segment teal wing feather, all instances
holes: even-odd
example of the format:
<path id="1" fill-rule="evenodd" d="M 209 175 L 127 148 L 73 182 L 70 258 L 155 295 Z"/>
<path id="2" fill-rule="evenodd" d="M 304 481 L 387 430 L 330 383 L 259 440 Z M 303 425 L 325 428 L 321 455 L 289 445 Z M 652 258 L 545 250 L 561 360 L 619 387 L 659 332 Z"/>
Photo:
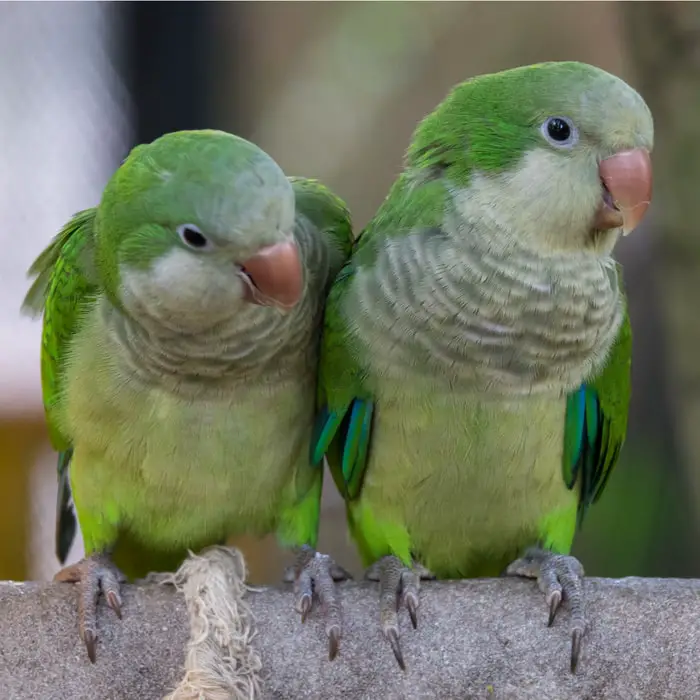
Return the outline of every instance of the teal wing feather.
<path id="1" fill-rule="evenodd" d="M 301 216 L 326 235 L 330 243 L 329 270 L 326 287 L 323 291 L 324 302 L 326 301 L 332 285 L 341 269 L 345 269 L 353 246 L 352 224 L 350 214 L 343 200 L 336 196 L 332 191 L 317 180 L 297 177 L 289 177 L 294 189 L 297 212 L 297 217 Z M 315 434 L 310 463 L 315 467 L 322 466 L 323 452 L 318 458 L 316 445 L 318 438 Z M 325 435 L 332 437 L 327 426 Z"/>
<path id="2" fill-rule="evenodd" d="M 578 525 L 580 526 L 589 507 L 599 499 L 618 460 L 626 435 L 631 388 L 631 360 L 632 338 L 630 320 L 626 309 L 622 326 L 605 365 L 598 373 L 567 397 L 563 467 L 564 480 L 569 489 L 577 488 L 579 493 L 578 510 Z M 621 285 L 621 273 L 618 267 L 618 275 Z"/>
<path id="3" fill-rule="evenodd" d="M 310 277 L 315 287 L 311 293 L 316 294 L 322 311 L 328 292 L 337 273 L 348 259 L 352 245 L 352 226 L 351 217 L 345 202 L 319 181 L 305 178 L 289 178 L 295 192 L 296 220 L 295 233 L 300 240 L 315 241 L 309 248 L 306 263 L 311 273 Z M 296 471 L 292 499 L 282 512 L 277 530 L 278 537 L 283 546 L 306 544 L 316 547 L 323 477 L 323 469 L 309 459 L 307 464 Z"/>
<path id="4" fill-rule="evenodd" d="M 88 209 L 77 214 L 67 223 L 31 266 L 28 274 L 35 279 L 24 300 L 22 307 L 23 312 L 34 315 L 43 314 L 41 361 L 42 391 L 48 428 L 52 444 L 58 452 L 58 489 L 56 539 L 56 553 L 62 564 L 65 560 L 76 532 L 76 518 L 71 503 L 68 469 L 72 455 L 72 446 L 68 437 L 62 433 L 57 416 L 66 352 L 85 306 L 93 301 L 99 290 L 92 273 L 93 229 L 96 209 Z"/>
<path id="5" fill-rule="evenodd" d="M 355 269 L 351 260 L 343 269 L 337 277 L 328 297 L 324 326 L 319 372 L 319 408 L 312 443 L 311 462 L 320 466 L 325 456 L 337 488 L 346 500 L 353 500 L 359 495 L 366 466 L 370 441 L 374 403 L 373 398 L 364 386 L 362 368 L 352 350 L 351 339 L 339 310 Z"/>

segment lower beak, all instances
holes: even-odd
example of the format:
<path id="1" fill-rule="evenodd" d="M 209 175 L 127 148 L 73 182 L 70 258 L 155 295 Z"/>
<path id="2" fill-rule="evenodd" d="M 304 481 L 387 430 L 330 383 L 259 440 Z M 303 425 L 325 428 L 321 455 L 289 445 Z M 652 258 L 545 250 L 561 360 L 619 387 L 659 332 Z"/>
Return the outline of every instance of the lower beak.
<path id="1" fill-rule="evenodd" d="M 241 264 L 242 272 L 248 277 L 244 297 L 249 302 L 265 306 L 277 306 L 287 310 L 294 307 L 301 298 L 303 290 L 303 271 L 298 246 L 294 241 L 288 241 L 263 248 L 255 255 Z"/>
<path id="2" fill-rule="evenodd" d="M 639 148 L 618 153 L 602 161 L 599 166 L 600 179 L 610 196 L 611 202 L 602 202 L 596 214 L 595 227 L 600 230 L 622 227 L 625 235 L 635 229 L 642 220 L 651 201 L 652 191 L 652 169 L 650 155 L 646 149 Z"/>

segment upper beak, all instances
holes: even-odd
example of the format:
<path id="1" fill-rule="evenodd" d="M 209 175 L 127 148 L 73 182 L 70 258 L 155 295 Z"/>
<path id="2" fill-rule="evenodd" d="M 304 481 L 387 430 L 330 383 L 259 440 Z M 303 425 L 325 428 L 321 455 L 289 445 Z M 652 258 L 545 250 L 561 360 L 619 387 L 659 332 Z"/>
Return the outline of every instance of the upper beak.
<path id="1" fill-rule="evenodd" d="M 272 245 L 264 248 L 247 260 L 241 263 L 242 271 L 248 278 L 244 298 L 252 303 L 268 306 L 272 305 L 287 309 L 293 308 L 300 299 L 303 291 L 303 270 L 298 247 L 294 241 L 289 241 Z"/>
<path id="2" fill-rule="evenodd" d="M 602 183 L 609 192 L 614 206 L 612 207 L 603 201 L 596 214 L 595 227 L 601 230 L 622 227 L 625 236 L 636 228 L 643 218 L 651 201 L 652 191 L 652 167 L 649 153 L 646 149 L 638 148 L 631 150 L 620 152 L 602 161 L 599 166 L 599 172 Z"/>

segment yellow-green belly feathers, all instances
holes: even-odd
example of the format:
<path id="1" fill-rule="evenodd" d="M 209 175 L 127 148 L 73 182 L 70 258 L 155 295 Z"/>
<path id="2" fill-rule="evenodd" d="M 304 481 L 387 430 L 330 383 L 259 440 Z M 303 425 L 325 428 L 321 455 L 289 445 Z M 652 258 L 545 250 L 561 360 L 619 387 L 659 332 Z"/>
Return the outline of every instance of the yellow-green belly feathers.
<path id="1" fill-rule="evenodd" d="M 565 400 L 533 396 L 509 402 L 479 398 L 478 394 L 447 393 L 383 398 L 377 405 L 373 427 L 374 439 L 360 499 L 351 509 L 351 527 L 354 520 L 369 537 L 361 537 L 361 547 L 368 562 L 389 553 L 387 546 L 405 559 L 411 554 L 438 576 L 460 577 L 497 575 L 528 546 L 542 538 L 557 550 L 569 550 L 575 527 L 576 495 L 567 489 L 562 478 L 561 464 Z"/>
<path id="2" fill-rule="evenodd" d="M 277 528 L 287 516 L 284 508 L 298 504 L 299 479 L 308 481 L 308 441 L 313 412 L 313 382 L 303 374 L 271 383 L 237 382 L 225 390 L 194 396 L 182 395 L 139 380 L 119 367 L 119 354 L 108 348 L 97 318 L 81 332 L 71 357 L 63 418 L 67 432 L 73 436 L 74 454 L 71 466 L 71 487 L 87 551 L 101 550 L 125 535 L 154 549 L 172 550 L 197 547 L 219 541 L 236 532 L 266 533 Z M 303 518 L 291 526 L 298 530 L 290 535 L 303 539 L 314 538 L 315 523 L 311 517 L 306 534 Z"/>

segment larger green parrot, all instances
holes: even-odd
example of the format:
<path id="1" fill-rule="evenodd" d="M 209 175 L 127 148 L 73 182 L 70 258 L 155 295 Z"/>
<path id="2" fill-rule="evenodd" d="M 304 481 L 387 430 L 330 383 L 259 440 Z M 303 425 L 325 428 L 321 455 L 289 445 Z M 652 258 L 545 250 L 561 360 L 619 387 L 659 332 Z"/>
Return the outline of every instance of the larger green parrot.
<path id="1" fill-rule="evenodd" d="M 354 247 L 352 258 L 337 277 L 327 302 L 320 371 L 321 406 L 312 459 L 327 457 L 336 483 L 346 499 L 349 528 L 372 577 L 380 579 L 382 628 L 403 668 L 396 611 L 398 594 L 415 624 L 420 577 L 479 577 L 507 573 L 537 577 L 550 607 L 550 624 L 563 597 L 569 599 L 572 613 L 572 671 L 576 668 L 584 626 L 581 564 L 569 554 L 577 524 L 602 491 L 625 439 L 630 388 L 630 328 L 619 270 L 610 254 L 621 233 L 629 233 L 640 222 L 651 198 L 652 115 L 640 95 L 618 78 L 584 63 L 543 63 L 475 78 L 459 85 L 417 128 L 407 152 L 405 168 Z"/>
<path id="2" fill-rule="evenodd" d="M 153 570 L 173 570 L 188 553 L 237 533 L 264 534 L 275 530 L 283 545 L 297 547 L 297 608 L 306 616 L 315 586 L 325 611 L 331 658 L 337 651 L 341 627 L 332 578 L 340 568 L 316 550 L 323 469 L 310 465 L 308 447 L 314 421 L 318 348 L 326 290 L 349 254 L 352 233 L 346 205 L 318 182 L 286 177 L 276 163 L 255 145 L 228 133 L 207 130 L 172 133 L 134 149 L 106 186 L 99 206 L 77 214 L 38 258 L 29 272 L 37 277 L 25 300 L 25 310 L 43 313 L 42 376 L 44 402 L 53 446 L 60 451 L 57 554 L 63 564 L 76 531 L 71 494 L 84 539 L 87 558 L 57 574 L 57 580 L 80 582 L 79 629 L 91 660 L 95 661 L 96 607 L 99 591 L 121 617 L 120 581 Z"/>

